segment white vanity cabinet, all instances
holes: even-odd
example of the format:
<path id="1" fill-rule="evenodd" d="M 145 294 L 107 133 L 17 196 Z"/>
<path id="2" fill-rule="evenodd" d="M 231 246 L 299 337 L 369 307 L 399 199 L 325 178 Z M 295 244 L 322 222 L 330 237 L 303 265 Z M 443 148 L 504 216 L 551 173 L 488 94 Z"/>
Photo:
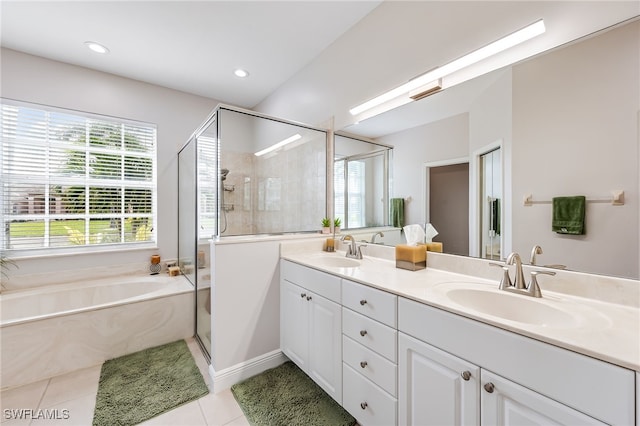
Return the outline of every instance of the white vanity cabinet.
<path id="1" fill-rule="evenodd" d="M 340 278 L 286 261 L 281 261 L 281 267 L 280 310 L 281 350 L 326 392 L 339 403 L 342 403 L 342 315 L 340 302 Z"/>
<path id="2" fill-rule="evenodd" d="M 480 424 L 500 426 L 505 425 L 534 425 L 545 426 L 553 424 L 570 425 L 599 425 L 604 426 L 606 424 L 569 407 L 486 370 L 482 370 L 481 375 L 482 384 L 481 397 L 481 420 Z"/>
<path id="3" fill-rule="evenodd" d="M 465 425 L 474 426 L 480 424 L 480 368 L 475 365 L 407 335 L 399 333 L 398 341 L 399 351 L 399 380 L 398 387 L 399 425 Z"/>
<path id="4" fill-rule="evenodd" d="M 397 296 L 386 292 L 343 279 L 342 284 L 343 324 L 343 407 L 359 421 L 362 426 L 376 425 L 387 426 L 397 424 Z"/>
<path id="5" fill-rule="evenodd" d="M 596 424 L 633 425 L 635 421 L 635 372 L 608 363 L 404 298 L 398 298 L 398 323 L 400 347 L 399 364 L 399 407 L 401 424 L 473 424 L 480 403 L 481 419 L 474 424 L 499 425 L 540 424 Z M 443 416 L 433 420 L 422 405 L 440 407 L 433 415 Z M 429 388 L 422 381 L 428 379 L 444 389 L 440 391 Z M 471 372 L 470 381 L 462 383 L 458 378 L 466 370 Z M 429 402 L 430 398 L 436 398 L 438 403 Z"/>

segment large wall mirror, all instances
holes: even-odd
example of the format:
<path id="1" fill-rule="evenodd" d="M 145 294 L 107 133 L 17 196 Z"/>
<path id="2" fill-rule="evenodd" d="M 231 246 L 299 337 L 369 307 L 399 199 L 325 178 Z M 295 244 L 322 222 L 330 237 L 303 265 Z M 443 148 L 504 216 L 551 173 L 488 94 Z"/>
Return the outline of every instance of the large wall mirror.
<path id="1" fill-rule="evenodd" d="M 387 146 L 344 135 L 334 135 L 334 216 L 339 218 L 344 229 L 352 229 L 385 226 L 389 224 L 389 200 L 390 164 L 392 156 L 392 148 Z"/>
<path id="2" fill-rule="evenodd" d="M 487 74 L 348 127 L 345 131 L 393 147 L 393 183 L 390 196 L 411 199 L 405 209 L 405 223 L 429 222 L 430 213 L 427 171 L 430 165 L 462 160 L 469 163 L 469 236 L 469 255 L 502 260 L 512 251 L 519 252 L 526 262 L 535 244 L 542 246 L 542 254 L 536 254 L 536 264 L 543 266 L 564 267 L 571 270 L 639 279 L 640 238 L 638 198 L 639 194 L 640 132 L 640 21 L 636 18 L 505 68 Z M 587 198 L 585 235 L 563 235 L 551 232 L 552 197 L 583 195 Z M 624 202 L 618 206 L 611 202 L 617 189 L 624 191 Z"/>

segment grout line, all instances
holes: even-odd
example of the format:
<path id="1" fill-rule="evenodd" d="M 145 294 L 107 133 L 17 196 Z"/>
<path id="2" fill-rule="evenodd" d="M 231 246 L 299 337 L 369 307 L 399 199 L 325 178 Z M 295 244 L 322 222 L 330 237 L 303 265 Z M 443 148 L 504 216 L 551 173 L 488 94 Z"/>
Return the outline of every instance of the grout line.
<path id="1" fill-rule="evenodd" d="M 47 379 L 47 383 L 37 404 L 36 410 L 41 409 L 41 406 L 47 392 L 51 383 L 52 378 L 48 378 L 50 379 Z M 29 423 L 29 425 L 32 425 L 35 420 L 33 419 L 31 419 Z"/>
<path id="2" fill-rule="evenodd" d="M 241 418 L 241 417 L 245 417 L 244 414 L 241 415 L 231 420 L 223 425 L 223 426 L 228 425 Z M 206 424 L 209 426 L 215 426 L 213 425 L 208 425 L 208 423 Z"/>

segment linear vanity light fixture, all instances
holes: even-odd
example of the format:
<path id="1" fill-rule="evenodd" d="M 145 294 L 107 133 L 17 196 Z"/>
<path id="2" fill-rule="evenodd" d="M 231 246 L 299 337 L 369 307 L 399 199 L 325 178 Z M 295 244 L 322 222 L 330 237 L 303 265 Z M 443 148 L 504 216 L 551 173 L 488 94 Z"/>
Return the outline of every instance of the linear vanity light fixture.
<path id="1" fill-rule="evenodd" d="M 255 153 L 254 155 L 257 156 L 261 156 L 268 153 L 278 149 L 286 145 L 296 141 L 302 138 L 303 137 L 299 134 L 294 134 L 294 135 L 279 142 L 269 147 Z"/>
<path id="2" fill-rule="evenodd" d="M 534 23 L 483 47 L 444 65 L 436 68 L 421 75 L 398 87 L 353 108 L 349 110 L 352 115 L 356 115 L 380 105 L 402 95 L 421 89 L 425 86 L 440 86 L 439 79 L 499 53 L 505 50 L 524 42 L 545 32 L 544 20 L 540 19 Z M 425 94 L 417 99 L 432 93 L 440 89 L 434 89 L 430 92 Z M 421 95 L 425 90 L 420 90 Z"/>

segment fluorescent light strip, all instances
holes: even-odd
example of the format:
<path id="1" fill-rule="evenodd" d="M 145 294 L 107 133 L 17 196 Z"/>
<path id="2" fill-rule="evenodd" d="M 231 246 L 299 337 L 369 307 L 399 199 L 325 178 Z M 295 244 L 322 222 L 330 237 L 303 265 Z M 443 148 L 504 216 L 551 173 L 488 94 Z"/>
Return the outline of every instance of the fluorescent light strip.
<path id="1" fill-rule="evenodd" d="M 302 138 L 301 134 L 296 134 L 275 144 L 267 148 L 257 152 L 253 155 L 257 156 L 261 156 L 268 153 L 278 149 L 286 145 L 296 141 Z"/>
<path id="2" fill-rule="evenodd" d="M 462 69 L 530 39 L 545 32 L 545 26 L 542 19 L 530 25 L 451 62 L 441 67 L 436 68 L 396 88 L 351 109 L 350 114 L 355 115 L 372 108 L 427 84 L 433 84 L 439 79 Z"/>

